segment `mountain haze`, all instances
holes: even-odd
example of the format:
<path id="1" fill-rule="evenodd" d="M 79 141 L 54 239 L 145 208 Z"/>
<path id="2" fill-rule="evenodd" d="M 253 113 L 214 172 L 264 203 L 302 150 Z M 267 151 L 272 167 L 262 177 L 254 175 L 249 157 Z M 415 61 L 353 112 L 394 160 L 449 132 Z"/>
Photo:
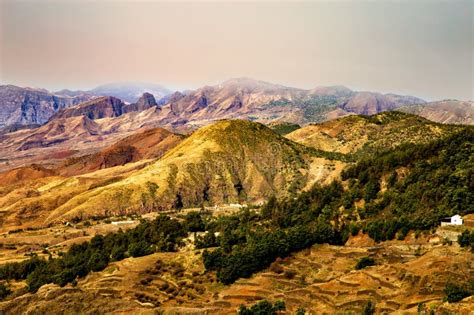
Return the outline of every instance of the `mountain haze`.
<path id="1" fill-rule="evenodd" d="M 448 124 L 455 124 L 474 125 L 474 101 L 468 101 L 446 100 L 444 101 L 431 102 L 429 103 L 402 107 L 398 110 L 405 112 L 415 114 L 436 122 Z"/>

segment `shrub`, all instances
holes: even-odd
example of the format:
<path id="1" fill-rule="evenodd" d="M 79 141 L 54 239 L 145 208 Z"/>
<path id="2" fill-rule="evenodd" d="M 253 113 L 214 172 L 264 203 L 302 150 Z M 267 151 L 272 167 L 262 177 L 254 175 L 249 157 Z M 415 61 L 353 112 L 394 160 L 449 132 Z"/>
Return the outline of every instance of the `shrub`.
<path id="1" fill-rule="evenodd" d="M 6 283 L 0 283 L 0 301 L 4 299 L 10 294 L 11 294 L 11 291 L 7 285 L 4 284 Z"/>
<path id="2" fill-rule="evenodd" d="M 362 313 L 364 315 L 371 315 L 375 314 L 375 305 L 370 301 L 368 301 Z"/>
<path id="3" fill-rule="evenodd" d="M 470 232 L 470 231 L 466 229 L 462 233 L 458 238 L 458 243 L 459 243 L 461 247 L 471 247 L 471 250 L 474 251 L 474 232 Z"/>
<path id="4" fill-rule="evenodd" d="M 296 315 L 304 315 L 306 314 L 306 310 L 302 307 L 299 307 L 297 310 Z"/>
<path id="5" fill-rule="evenodd" d="M 362 257 L 357 263 L 355 267 L 355 269 L 359 270 L 369 266 L 371 266 L 375 265 L 375 261 L 373 258 L 369 257 Z"/>
<path id="6" fill-rule="evenodd" d="M 240 315 L 275 315 L 282 311 L 286 310 L 285 302 L 281 301 L 277 301 L 273 304 L 267 300 L 263 300 L 253 305 L 249 308 L 243 305 L 240 306 L 238 313 Z"/>
<path id="7" fill-rule="evenodd" d="M 450 303 L 454 303 L 460 301 L 466 297 L 471 296 L 474 292 L 474 282 L 469 284 L 455 284 L 451 282 L 448 282 L 445 287 L 444 292 L 446 295 L 445 299 Z"/>

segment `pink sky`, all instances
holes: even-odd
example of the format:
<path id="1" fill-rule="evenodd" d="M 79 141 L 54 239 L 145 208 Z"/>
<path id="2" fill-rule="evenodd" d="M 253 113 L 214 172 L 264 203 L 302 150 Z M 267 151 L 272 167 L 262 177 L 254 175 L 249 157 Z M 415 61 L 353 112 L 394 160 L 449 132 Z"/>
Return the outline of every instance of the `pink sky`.
<path id="1" fill-rule="evenodd" d="M 473 1 L 389 1 L 263 2 L 168 2 L 146 1 L 22 1 L 0 0 L 0 83 L 56 89 L 87 89 L 103 83 L 122 81 L 135 81 L 159 83 L 173 89 L 195 88 L 207 84 L 214 84 L 229 78 L 243 76 L 296 87 L 307 88 L 323 85 L 345 85 L 354 89 L 410 94 L 429 99 L 473 99 Z"/>

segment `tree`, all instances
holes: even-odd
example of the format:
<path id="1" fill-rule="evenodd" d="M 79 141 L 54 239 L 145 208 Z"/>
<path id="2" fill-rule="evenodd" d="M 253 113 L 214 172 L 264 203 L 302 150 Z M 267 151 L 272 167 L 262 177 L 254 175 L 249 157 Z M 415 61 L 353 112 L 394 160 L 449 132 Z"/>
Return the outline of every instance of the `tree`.
<path id="1" fill-rule="evenodd" d="M 201 213 L 197 211 L 193 211 L 186 214 L 185 219 L 185 225 L 186 225 L 189 232 L 196 232 L 205 231 L 205 224 L 202 213 Z"/>
<path id="2" fill-rule="evenodd" d="M 90 257 L 88 263 L 90 270 L 95 271 L 100 271 L 104 269 L 107 265 L 109 261 L 108 256 L 103 252 L 95 251 Z"/>
<path id="3" fill-rule="evenodd" d="M 380 189 L 380 185 L 378 181 L 378 179 L 373 179 L 371 178 L 368 182 L 365 187 L 365 191 L 364 198 L 366 202 L 368 202 L 376 198 L 378 193 Z"/>
<path id="4" fill-rule="evenodd" d="M 135 242 L 130 244 L 128 248 L 129 255 L 133 257 L 139 257 L 151 254 L 153 252 L 152 251 L 149 245 L 146 241 L 138 241 L 140 242 Z"/>
<path id="5" fill-rule="evenodd" d="M 462 233 L 458 238 L 458 243 L 459 243 L 461 247 L 468 247 L 470 246 L 472 251 L 474 251 L 474 232 L 471 233 L 470 231 L 466 229 Z"/>

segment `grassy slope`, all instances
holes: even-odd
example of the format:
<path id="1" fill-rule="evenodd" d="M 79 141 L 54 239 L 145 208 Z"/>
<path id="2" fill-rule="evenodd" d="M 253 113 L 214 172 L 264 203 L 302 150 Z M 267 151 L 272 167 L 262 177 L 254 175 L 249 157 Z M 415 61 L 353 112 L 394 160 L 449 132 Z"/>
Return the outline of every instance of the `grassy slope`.
<path id="1" fill-rule="evenodd" d="M 9 205 L 5 203 L 10 223 L 18 211 L 28 214 L 50 212 L 47 222 L 64 216 L 68 218 L 95 215 L 104 215 L 129 211 L 144 212 L 183 206 L 230 203 L 264 200 L 271 195 L 283 196 L 297 192 L 307 184 L 308 180 L 318 180 L 314 176 L 310 176 L 309 170 L 314 154 L 302 146 L 282 137 L 263 125 L 246 121 L 222 121 L 213 125 L 202 128 L 186 139 L 160 159 L 137 171 L 137 167 L 143 167 L 146 161 L 129 164 L 65 179 L 59 179 L 55 184 L 44 187 L 35 187 L 36 195 Z M 323 164 L 329 161 L 319 158 L 316 163 Z M 326 175 L 332 170 L 325 170 Z"/>
<path id="2" fill-rule="evenodd" d="M 420 117 L 414 115 L 397 112 L 386 112 L 372 116 L 350 116 L 319 124 L 309 125 L 295 131 L 287 135 L 287 138 L 302 144 L 318 149 L 331 152 L 336 152 L 355 155 L 356 158 L 368 154 L 372 154 L 389 148 L 393 148 L 405 142 L 418 143 L 424 143 L 441 137 L 460 129 L 462 127 L 457 126 L 437 124 Z"/>

